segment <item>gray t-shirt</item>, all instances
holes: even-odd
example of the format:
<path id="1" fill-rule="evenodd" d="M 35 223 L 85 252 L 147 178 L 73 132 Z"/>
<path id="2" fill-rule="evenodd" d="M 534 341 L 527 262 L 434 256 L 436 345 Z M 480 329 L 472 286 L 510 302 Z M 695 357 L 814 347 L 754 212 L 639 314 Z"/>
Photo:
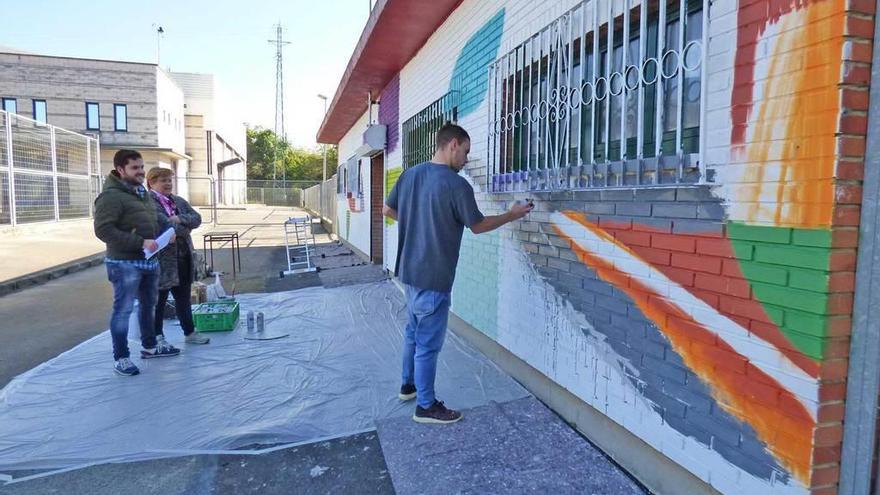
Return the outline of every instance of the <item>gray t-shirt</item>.
<path id="1" fill-rule="evenodd" d="M 471 227 L 484 219 L 475 201 L 473 189 L 467 181 L 447 165 L 426 162 L 405 170 L 387 198 L 386 205 L 398 211 L 399 237 L 395 274 L 403 283 L 422 289 L 449 292 L 452 288 L 464 227 Z"/>

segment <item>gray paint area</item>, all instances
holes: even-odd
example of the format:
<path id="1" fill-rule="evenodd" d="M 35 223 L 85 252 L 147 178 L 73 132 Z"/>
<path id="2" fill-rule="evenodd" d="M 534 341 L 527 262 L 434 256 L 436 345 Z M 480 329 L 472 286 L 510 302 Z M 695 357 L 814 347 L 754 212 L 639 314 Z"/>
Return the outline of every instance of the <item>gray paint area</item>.
<path id="1" fill-rule="evenodd" d="M 371 432 L 300 446 L 259 455 L 202 455 L 129 463 L 99 465 L 79 470 L 7 485 L 0 485 L 0 495 L 64 494 L 113 495 L 229 495 L 245 493 L 258 493 L 262 495 L 287 495 L 293 493 L 323 494 L 346 493 L 395 494 L 376 433 Z"/>
<path id="2" fill-rule="evenodd" d="M 312 263 L 319 269 L 324 270 L 364 265 L 369 264 L 355 254 L 347 247 L 341 243 L 333 243 L 329 244 L 317 245 L 312 257 Z"/>
<path id="3" fill-rule="evenodd" d="M 387 419 L 378 423 L 379 438 L 396 491 L 400 495 L 419 494 L 475 493 L 512 494 L 529 493 L 642 495 L 648 493 L 601 452 L 579 435 L 535 398 L 531 397 L 503 403 L 494 403 L 464 411 L 464 419 L 452 425 L 423 425 L 406 418 Z"/>
<path id="4" fill-rule="evenodd" d="M 389 275 L 378 265 L 367 264 L 367 265 L 336 268 L 329 270 L 323 270 L 319 272 L 319 277 L 324 287 L 332 288 L 383 281 L 388 279 Z"/>
<path id="5" fill-rule="evenodd" d="M 289 337 L 268 341 L 244 340 L 243 321 L 234 332 L 212 334 L 211 345 L 186 347 L 179 332 L 170 332 L 167 339 L 184 350 L 179 357 L 146 360 L 134 358 L 142 374 L 124 378 L 113 373 L 109 335 L 106 331 L 14 379 L 0 393 L 0 473 L 16 475 L 15 471 L 27 469 L 58 469 L 99 462 L 138 461 L 240 448 L 248 445 L 299 442 L 364 430 L 384 418 L 412 415 L 414 404 L 398 401 L 402 336 L 406 315 L 402 294 L 390 281 L 330 289 L 315 287 L 291 292 L 238 295 L 241 311 L 264 311 L 267 331 L 289 332 Z M 528 396 L 524 389 L 466 343 L 450 333 L 438 364 L 437 393 L 456 407 L 471 407 Z M 141 350 L 134 331 L 130 333 L 133 356 Z"/>
<path id="6" fill-rule="evenodd" d="M 620 367 L 631 383 L 671 427 L 713 449 L 734 465 L 759 478 L 786 483 L 790 476 L 767 450 L 752 427 L 726 412 L 714 399 L 709 388 L 688 367 L 659 328 L 646 318 L 627 294 L 600 279 L 595 272 L 580 262 L 565 240 L 558 237 L 548 223 L 527 220 L 518 225 L 518 237 L 531 262 L 542 277 L 593 326 L 595 335 L 585 329 L 586 338 L 605 341 L 620 357 Z M 695 219 L 699 210 L 714 211 L 718 201 L 709 197 L 707 189 L 693 189 L 665 190 L 668 201 L 652 201 L 646 198 L 632 202 L 611 203 L 567 202 L 539 203 L 542 208 L 559 208 L 586 212 L 591 221 L 601 221 L 605 216 L 596 212 L 608 212 L 608 219 L 620 222 L 630 222 L 690 232 L 714 232 L 719 225 L 715 218 Z M 622 211 L 632 214 L 631 207 L 639 207 L 655 217 L 623 217 L 615 214 Z M 601 191 L 602 194 L 620 193 L 632 201 L 633 191 Z M 688 220 L 664 218 L 675 214 L 683 215 Z M 677 197 L 682 202 L 672 202 Z"/>

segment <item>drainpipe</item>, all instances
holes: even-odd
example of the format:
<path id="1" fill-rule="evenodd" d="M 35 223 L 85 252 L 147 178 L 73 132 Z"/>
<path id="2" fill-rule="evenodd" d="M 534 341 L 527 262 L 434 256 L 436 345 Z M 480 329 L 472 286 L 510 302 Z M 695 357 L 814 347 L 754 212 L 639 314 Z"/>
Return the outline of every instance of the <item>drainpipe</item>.
<path id="1" fill-rule="evenodd" d="M 875 435 L 880 377 L 880 276 L 880 210 L 877 203 L 880 199 L 880 169 L 877 165 L 877 160 L 880 155 L 880 42 L 880 20 L 875 22 L 870 89 L 870 100 L 866 146 L 855 296 L 847 386 L 839 495 L 869 495 L 871 491 L 872 466 L 875 449 Z"/>

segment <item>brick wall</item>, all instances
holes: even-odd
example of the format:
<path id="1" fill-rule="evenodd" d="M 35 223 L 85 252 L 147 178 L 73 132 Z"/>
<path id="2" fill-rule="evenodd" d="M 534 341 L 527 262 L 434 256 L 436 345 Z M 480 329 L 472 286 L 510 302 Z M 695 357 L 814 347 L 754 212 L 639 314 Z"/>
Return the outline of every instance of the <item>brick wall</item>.
<path id="1" fill-rule="evenodd" d="M 384 173 L 383 158 L 381 155 L 372 159 L 370 167 L 370 188 L 371 192 L 370 211 L 371 220 L 370 243 L 370 251 L 371 260 L 375 263 L 382 263 L 384 250 L 383 247 L 383 229 L 384 222 L 382 212 L 385 195 L 383 194 L 384 182 Z"/>
<path id="2" fill-rule="evenodd" d="M 844 403 L 855 283 L 855 273 L 863 172 L 865 160 L 865 142 L 874 26 L 875 2 L 849 0 L 845 7 L 844 35 L 839 90 L 840 113 L 835 136 L 835 176 L 834 188 L 835 204 L 829 235 L 826 243 L 830 248 L 828 292 L 828 311 L 822 367 L 820 375 L 820 406 L 814 444 L 812 483 L 814 495 L 836 495 L 843 434 Z"/>

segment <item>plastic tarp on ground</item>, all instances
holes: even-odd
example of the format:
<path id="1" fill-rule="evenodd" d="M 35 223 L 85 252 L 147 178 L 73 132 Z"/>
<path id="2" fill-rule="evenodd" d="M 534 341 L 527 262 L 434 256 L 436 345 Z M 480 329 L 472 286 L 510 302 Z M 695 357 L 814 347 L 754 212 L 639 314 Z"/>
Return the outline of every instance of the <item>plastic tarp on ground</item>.
<path id="1" fill-rule="evenodd" d="M 61 469 L 98 463 L 132 461 L 317 439 L 373 427 L 377 419 L 413 414 L 414 402 L 401 403 L 396 396 L 400 385 L 400 353 L 406 316 L 402 294 L 390 281 L 329 289 L 318 287 L 283 293 L 238 295 L 243 317 L 249 309 L 266 313 L 266 331 L 282 330 L 291 334 L 279 340 L 253 341 L 243 339 L 243 322 L 234 332 L 211 334 L 212 342 L 205 346 L 184 346 L 180 329 L 166 321 L 167 340 L 184 349 L 180 357 L 146 360 L 134 358 L 142 373 L 132 378 L 113 373 L 110 337 L 107 331 L 16 378 L 0 392 L 0 473 L 34 469 Z M 483 356 L 449 332 L 438 366 L 437 394 L 451 407 L 466 408 L 525 397 L 528 393 Z M 140 344 L 131 339 L 132 356 L 139 356 Z"/>

